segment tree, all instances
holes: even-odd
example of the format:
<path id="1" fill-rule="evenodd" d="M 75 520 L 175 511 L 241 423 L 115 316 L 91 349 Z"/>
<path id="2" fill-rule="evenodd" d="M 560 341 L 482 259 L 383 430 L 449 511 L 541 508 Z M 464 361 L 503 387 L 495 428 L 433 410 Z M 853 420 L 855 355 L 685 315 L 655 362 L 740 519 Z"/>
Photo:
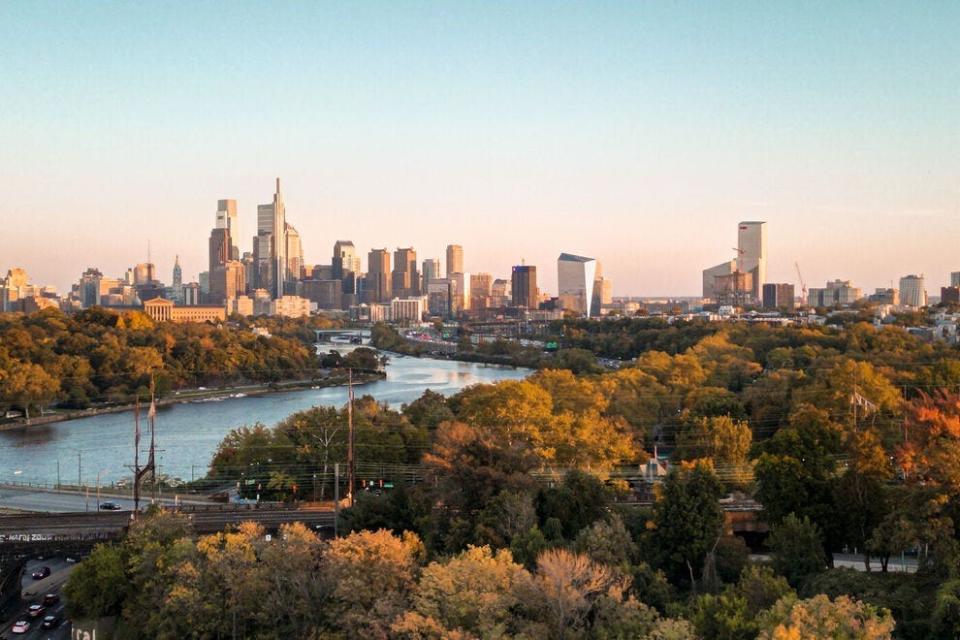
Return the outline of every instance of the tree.
<path id="1" fill-rule="evenodd" d="M 518 604 L 516 593 L 519 583 L 530 581 L 530 574 L 520 565 L 515 563 L 509 550 L 492 551 L 489 547 L 472 547 L 444 562 L 433 562 L 423 569 L 413 596 L 413 612 L 427 619 L 436 621 L 445 632 L 461 632 L 481 638 L 501 638 L 512 620 L 513 610 Z M 403 624 L 411 624 L 406 617 Z"/>
<path id="2" fill-rule="evenodd" d="M 129 584 L 125 569 L 125 556 L 117 545 L 98 545 L 82 563 L 76 567 L 64 588 L 69 615 L 74 618 L 91 619 L 118 615 L 128 594 Z"/>
<path id="3" fill-rule="evenodd" d="M 786 640 L 812 638 L 840 638 L 852 640 L 889 640 L 892 636 L 895 623 L 889 611 L 843 596 L 833 601 L 826 595 L 819 595 L 807 600 L 799 600 L 789 596 L 782 599 L 767 612 L 760 616 L 760 640 Z"/>
<path id="4" fill-rule="evenodd" d="M 704 594 L 697 597 L 692 606 L 691 620 L 700 637 L 716 640 L 751 640 L 757 636 L 757 626 L 748 610 L 746 599 L 731 590 L 718 595 Z"/>
<path id="5" fill-rule="evenodd" d="M 689 466 L 673 468 L 666 477 L 654 508 L 654 538 L 655 544 L 669 573 L 675 577 L 687 574 L 692 589 L 696 589 L 695 567 L 702 567 L 707 553 L 715 545 L 722 534 L 723 515 L 719 503 L 722 492 L 722 485 L 711 468 L 702 461 Z"/>
<path id="6" fill-rule="evenodd" d="M 544 487 L 538 494 L 536 500 L 536 508 L 542 524 L 555 517 L 562 525 L 562 534 L 567 540 L 571 540 L 583 529 L 603 517 L 606 512 L 606 505 L 610 497 L 607 487 L 593 475 L 580 471 L 569 471 L 564 477 L 562 483 L 555 487 Z"/>
<path id="7" fill-rule="evenodd" d="M 942 391 L 932 394 L 923 394 L 906 405 L 903 443 L 897 449 L 897 459 L 907 480 L 915 483 L 934 484 L 954 493 L 960 492 L 960 394 Z"/>
<path id="8" fill-rule="evenodd" d="M 700 458 L 709 458 L 718 466 L 728 468 L 735 472 L 746 473 L 745 465 L 752 441 L 752 434 L 749 426 L 745 422 L 735 421 L 728 416 L 701 417 L 685 422 L 678 436 L 678 456 L 685 461 Z"/>
<path id="9" fill-rule="evenodd" d="M 542 620 L 551 638 L 565 639 L 574 636 L 584 629 L 590 611 L 602 596 L 608 595 L 619 601 L 624 585 L 621 578 L 608 567 L 595 563 L 586 556 L 572 553 L 563 549 L 546 550 L 537 561 L 537 570 L 533 580 L 529 585 L 522 585 L 520 598 L 537 612 L 536 619 Z"/>
<path id="10" fill-rule="evenodd" d="M 819 530 L 805 515 L 802 519 L 791 513 L 780 523 L 773 526 L 768 543 L 773 551 L 773 564 L 778 573 L 786 577 L 792 586 L 796 587 L 809 577 L 826 569 L 826 562 Z"/>
<path id="11" fill-rule="evenodd" d="M 399 537 L 385 530 L 357 532 L 332 540 L 322 558 L 321 571 L 332 586 L 332 613 L 349 635 L 355 637 L 362 635 L 385 636 L 391 622 L 408 607 L 410 597 L 415 585 L 424 549 L 418 536 L 408 532 Z"/>
<path id="12" fill-rule="evenodd" d="M 5 379 L 0 380 L 0 396 L 9 403 L 23 408 L 28 421 L 30 420 L 30 407 L 40 406 L 41 410 L 55 398 L 60 389 L 59 380 L 55 379 L 40 365 L 22 362 L 15 365 L 8 373 Z"/>
<path id="13" fill-rule="evenodd" d="M 734 589 L 737 594 L 745 600 L 747 613 L 753 617 L 757 616 L 760 612 L 769 608 L 782 598 L 795 593 L 785 578 L 774 573 L 773 569 L 767 566 L 750 564 L 745 566 Z"/>

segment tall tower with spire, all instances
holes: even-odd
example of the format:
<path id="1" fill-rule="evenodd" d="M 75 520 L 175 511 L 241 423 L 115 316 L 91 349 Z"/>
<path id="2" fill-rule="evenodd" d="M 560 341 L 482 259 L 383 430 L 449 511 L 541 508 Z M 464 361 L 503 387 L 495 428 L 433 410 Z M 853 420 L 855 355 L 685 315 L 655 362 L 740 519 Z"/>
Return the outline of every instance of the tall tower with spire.
<path id="1" fill-rule="evenodd" d="M 183 293 L 182 278 L 182 270 L 179 261 L 179 257 L 178 254 L 175 258 L 175 263 L 173 268 L 172 281 L 172 296 L 175 302 L 182 302 Z"/>

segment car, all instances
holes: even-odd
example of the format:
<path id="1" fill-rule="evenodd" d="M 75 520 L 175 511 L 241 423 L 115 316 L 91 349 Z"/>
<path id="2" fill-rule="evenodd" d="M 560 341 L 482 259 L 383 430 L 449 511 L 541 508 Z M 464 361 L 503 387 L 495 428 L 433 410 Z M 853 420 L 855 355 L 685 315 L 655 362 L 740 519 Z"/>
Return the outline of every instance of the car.
<path id="1" fill-rule="evenodd" d="M 41 616 L 45 613 L 46 609 L 43 605 L 38 604 L 34 604 L 29 607 L 27 611 L 28 615 L 32 618 L 36 618 Z"/>
<path id="2" fill-rule="evenodd" d="M 36 570 L 32 574 L 32 578 L 36 580 L 44 579 L 50 575 L 52 570 L 47 566 L 43 566 Z"/>
<path id="3" fill-rule="evenodd" d="M 49 593 L 44 596 L 42 603 L 45 606 L 50 606 L 54 605 L 59 602 L 60 599 L 58 594 L 53 593 Z"/>
<path id="4" fill-rule="evenodd" d="M 40 628 L 47 629 L 53 629 L 60 625 L 60 618 L 54 615 L 49 615 L 44 618 Z"/>
<path id="5" fill-rule="evenodd" d="M 100 503 L 99 508 L 100 510 L 117 511 L 121 510 L 123 508 L 117 503 L 108 501 Z"/>
<path id="6" fill-rule="evenodd" d="M 30 622 L 25 620 L 20 620 L 15 623 L 10 631 L 15 634 L 24 634 L 28 632 L 31 626 Z"/>

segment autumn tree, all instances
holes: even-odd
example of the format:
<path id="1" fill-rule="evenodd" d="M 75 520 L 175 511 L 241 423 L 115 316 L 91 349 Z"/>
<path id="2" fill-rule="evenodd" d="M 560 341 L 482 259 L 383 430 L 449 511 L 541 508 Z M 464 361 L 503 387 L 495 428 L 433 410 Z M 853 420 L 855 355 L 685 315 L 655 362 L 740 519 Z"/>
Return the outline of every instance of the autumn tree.
<path id="1" fill-rule="evenodd" d="M 761 624 L 760 640 L 790 640 L 794 638 L 843 638 L 853 640 L 891 640 L 895 623 L 888 610 L 880 609 L 860 601 L 841 596 L 832 601 L 824 594 L 805 600 L 798 600 L 794 597 L 785 597 L 767 612 L 760 616 Z"/>

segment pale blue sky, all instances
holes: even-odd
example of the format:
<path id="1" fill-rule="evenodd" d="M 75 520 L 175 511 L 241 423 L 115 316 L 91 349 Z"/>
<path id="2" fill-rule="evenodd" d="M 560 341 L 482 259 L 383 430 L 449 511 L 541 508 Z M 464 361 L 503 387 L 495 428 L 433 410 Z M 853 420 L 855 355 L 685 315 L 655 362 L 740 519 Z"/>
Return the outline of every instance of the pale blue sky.
<path id="1" fill-rule="evenodd" d="M 145 258 L 147 239 L 165 279 L 177 252 L 189 279 L 204 267 L 217 198 L 238 198 L 245 246 L 249 250 L 257 203 L 270 201 L 274 176 L 282 176 L 290 221 L 302 232 L 307 262 L 327 264 L 334 240 L 349 237 L 362 249 L 414 245 L 421 257 L 441 257 L 448 241 L 465 245 L 467 270 L 505 275 L 521 258 L 539 267 L 545 288 L 555 288 L 555 256 L 566 250 L 601 258 L 618 294 L 698 294 L 701 269 L 731 257 L 739 219 L 769 220 L 770 279 L 795 281 L 793 261 L 799 261 L 810 287 L 839 276 L 871 290 L 907 273 L 925 272 L 932 291 L 960 267 L 960 6 L 958 2 L 424 2 L 262 3 L 0 2 L 0 267 L 24 265 L 37 281 L 63 287 L 89 265 L 115 273 Z"/>

